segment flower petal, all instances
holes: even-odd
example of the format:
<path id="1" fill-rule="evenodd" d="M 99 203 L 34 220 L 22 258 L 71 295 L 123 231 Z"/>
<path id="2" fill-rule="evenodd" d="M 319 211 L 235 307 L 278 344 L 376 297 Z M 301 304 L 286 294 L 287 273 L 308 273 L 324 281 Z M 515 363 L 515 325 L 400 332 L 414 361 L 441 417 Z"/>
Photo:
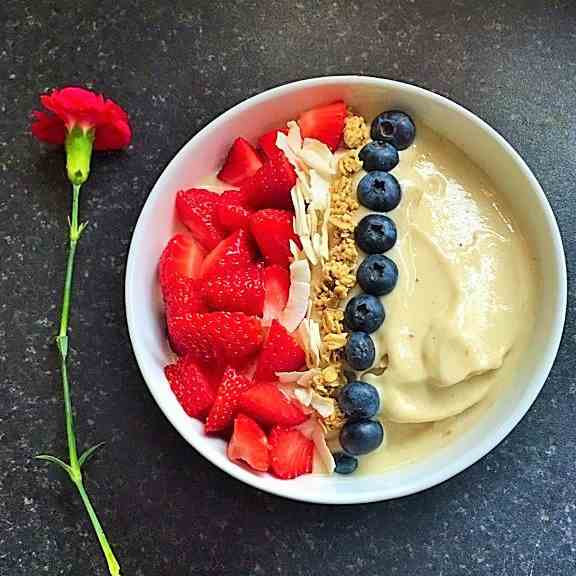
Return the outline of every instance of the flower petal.
<path id="1" fill-rule="evenodd" d="M 31 126 L 31 130 L 33 134 L 37 139 L 51 144 L 60 145 L 64 144 L 66 133 L 65 125 L 59 117 L 40 111 L 33 111 L 34 120 Z"/>
<path id="2" fill-rule="evenodd" d="M 50 93 L 41 96 L 41 100 L 43 105 L 63 120 L 66 124 L 71 125 L 76 123 L 85 125 L 94 126 L 101 122 L 105 107 L 104 100 L 102 96 L 83 88 L 73 86 L 54 90 Z"/>
<path id="3" fill-rule="evenodd" d="M 33 132 L 40 139 L 60 144 L 64 142 L 65 134 L 65 129 L 78 124 L 84 127 L 95 128 L 94 150 L 113 150 L 127 147 L 131 140 L 132 135 L 127 113 L 117 104 L 113 101 L 105 98 L 101 95 L 81 87 L 70 86 L 60 89 L 56 89 L 47 94 L 41 95 L 41 102 L 54 116 L 43 113 L 37 115 Z M 61 131 L 56 133 L 56 121 L 60 123 Z"/>
<path id="4" fill-rule="evenodd" d="M 131 130 L 129 124 L 124 120 L 117 120 L 114 122 L 96 126 L 96 132 L 94 146 L 94 150 L 115 150 L 124 148 L 128 146 L 131 140 Z"/>

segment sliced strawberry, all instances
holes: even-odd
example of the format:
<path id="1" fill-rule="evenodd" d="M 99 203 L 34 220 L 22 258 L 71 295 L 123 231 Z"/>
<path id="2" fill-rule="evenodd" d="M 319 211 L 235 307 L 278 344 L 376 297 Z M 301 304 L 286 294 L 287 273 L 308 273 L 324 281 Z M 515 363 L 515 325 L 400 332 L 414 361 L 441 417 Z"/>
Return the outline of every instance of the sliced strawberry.
<path id="1" fill-rule="evenodd" d="M 299 424 L 305 421 L 308 417 L 304 412 L 298 402 L 289 398 L 273 383 L 258 383 L 243 393 L 240 399 L 240 411 L 249 415 L 264 425 L 272 426 L 274 425 L 287 426 L 291 426 Z"/>
<path id="2" fill-rule="evenodd" d="M 182 277 L 189 278 L 199 278 L 201 266 L 205 256 L 205 250 L 190 236 L 182 234 L 177 234 L 171 238 L 163 251 L 159 263 L 159 277 L 162 288 Z"/>
<path id="3" fill-rule="evenodd" d="M 222 194 L 220 199 L 220 203 L 217 209 L 218 218 L 221 225 L 226 231 L 231 232 L 241 228 L 247 228 L 249 223 L 249 218 L 253 211 L 252 209 L 248 207 L 246 194 L 240 190 L 227 191 Z"/>
<path id="4" fill-rule="evenodd" d="M 195 239 L 208 249 L 212 249 L 223 239 L 225 235 L 224 231 L 219 222 L 217 215 L 217 207 L 220 201 L 220 196 L 214 192 L 202 189 L 193 189 L 181 190 L 177 193 L 176 200 L 176 209 L 178 217 L 183 224 L 188 228 Z"/>
<path id="5" fill-rule="evenodd" d="M 269 467 L 269 455 L 267 438 L 264 432 L 256 422 L 247 416 L 240 414 L 234 419 L 234 430 L 228 446 L 228 457 L 233 461 L 241 461 L 246 462 L 249 466 L 255 470 L 263 472 L 267 471 Z"/>
<path id="6" fill-rule="evenodd" d="M 251 144 L 243 138 L 237 138 L 232 145 L 225 162 L 222 168 L 218 174 L 218 178 L 222 181 L 232 185 L 239 185 L 258 171 L 262 167 L 262 162 L 258 154 Z"/>
<path id="7" fill-rule="evenodd" d="M 215 401 L 209 413 L 205 423 L 205 431 L 208 433 L 218 432 L 226 429 L 232 425 L 237 411 L 240 395 L 252 385 L 252 381 L 237 372 L 234 368 L 228 367 L 224 372 L 223 377 L 217 392 Z"/>
<path id="8" fill-rule="evenodd" d="M 286 268 L 276 265 L 265 267 L 264 274 L 264 285 L 265 297 L 263 311 L 263 321 L 266 323 L 273 319 L 278 318 L 286 306 L 289 297 L 290 281 L 290 273 Z"/>
<path id="9" fill-rule="evenodd" d="M 203 370 L 197 365 L 191 357 L 187 356 L 179 359 L 176 363 L 166 366 L 164 370 L 172 390 L 185 412 L 191 417 L 202 418 L 207 415 L 215 400 L 215 395 L 214 388 L 209 378 Z"/>
<path id="10" fill-rule="evenodd" d="M 280 372 L 295 371 L 301 369 L 305 363 L 305 353 L 296 341 L 277 320 L 273 320 L 267 337 L 263 345 L 260 355 L 255 375 L 255 379 L 259 381 L 277 380 L 276 372 Z"/>
<path id="11" fill-rule="evenodd" d="M 248 200 L 245 192 L 239 189 L 235 190 L 227 190 L 223 192 L 220 196 L 220 204 L 232 204 L 241 206 L 248 207 Z"/>
<path id="12" fill-rule="evenodd" d="M 288 268 L 292 255 L 290 249 L 289 241 L 292 240 L 300 247 L 300 242 L 293 229 L 293 214 L 287 210 L 269 209 L 264 209 L 253 214 L 250 219 L 250 231 L 267 263 L 274 264 Z"/>
<path id="13" fill-rule="evenodd" d="M 305 112 L 299 116 L 298 122 L 301 132 L 303 138 L 313 138 L 325 143 L 332 151 L 336 150 L 341 139 L 347 114 L 346 105 L 343 101 L 338 101 L 328 105 L 321 106 Z"/>
<path id="14" fill-rule="evenodd" d="M 204 300 L 203 293 L 203 286 L 200 280 L 185 277 L 181 277 L 164 286 L 163 287 L 163 295 L 167 317 L 180 316 L 188 313 L 203 312 L 207 312 L 208 308 Z"/>
<path id="15" fill-rule="evenodd" d="M 277 136 L 279 132 L 286 134 L 288 134 L 288 129 L 284 128 L 285 129 L 275 129 L 268 132 L 264 134 L 259 138 L 258 142 L 259 146 L 266 156 L 267 158 L 271 158 L 279 154 L 283 154 L 282 150 L 279 149 L 276 145 Z"/>
<path id="16" fill-rule="evenodd" d="M 186 353 L 205 366 L 228 364 L 235 366 L 241 366 L 260 350 L 263 338 L 262 329 L 259 320 L 238 312 L 211 312 L 209 313 L 195 313 L 167 318 L 168 328 L 171 344 L 175 352 L 181 355 Z"/>
<path id="17" fill-rule="evenodd" d="M 253 208 L 271 208 L 292 209 L 291 190 L 296 182 L 296 174 L 292 166 L 283 154 L 278 154 L 269 159 L 262 167 L 262 168 L 242 184 L 242 189 L 247 195 L 249 203 Z"/>
<path id="18" fill-rule="evenodd" d="M 220 267 L 229 267 L 246 266 L 253 262 L 255 257 L 254 248 L 250 236 L 246 230 L 240 229 L 217 245 L 205 258 L 202 264 L 200 272 L 202 277 L 207 276 L 211 271 Z"/>
<path id="19" fill-rule="evenodd" d="M 215 310 L 235 312 L 243 312 L 249 315 L 262 316 L 265 292 L 264 293 L 263 272 L 261 266 L 254 264 L 249 264 L 248 266 L 218 267 L 204 277 L 203 293 L 209 307 Z"/>
<path id="20" fill-rule="evenodd" d="M 291 479 L 312 472 L 313 467 L 314 447 L 314 443 L 298 430 L 293 429 L 291 430 L 275 427 L 272 431 L 269 437 L 270 457 L 270 467 L 272 474 L 281 479 Z"/>

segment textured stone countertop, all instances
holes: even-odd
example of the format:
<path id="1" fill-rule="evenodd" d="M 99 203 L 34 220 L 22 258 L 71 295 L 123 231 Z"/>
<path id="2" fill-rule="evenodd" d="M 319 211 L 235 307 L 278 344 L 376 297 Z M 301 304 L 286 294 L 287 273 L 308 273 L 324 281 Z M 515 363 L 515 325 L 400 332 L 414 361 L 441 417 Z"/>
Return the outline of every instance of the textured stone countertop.
<path id="1" fill-rule="evenodd" d="M 117 99 L 131 113 L 135 138 L 127 153 L 98 157 L 81 208 L 91 226 L 81 245 L 72 323 L 72 373 L 80 439 L 86 446 L 105 439 L 107 445 L 90 466 L 87 483 L 127 576 L 143 575 L 430 576 L 570 576 L 576 573 L 576 378 L 574 286 L 570 286 L 568 320 L 562 347 L 547 384 L 527 416 L 501 445 L 470 469 L 432 490 L 396 501 L 340 508 L 290 503 L 234 481 L 197 454 L 172 428 L 147 391 L 130 348 L 124 314 L 123 275 L 132 229 L 150 189 L 168 160 L 197 131 L 230 106 L 269 87 L 297 79 L 330 74 L 363 74 L 402 79 L 447 95 L 487 120 L 523 155 L 543 185 L 562 229 L 570 272 L 576 257 L 576 4 L 570 0 L 528 1 L 425 0 L 300 2 L 116 0 L 90 1 L 6 0 L 0 7 L 0 361 L 2 380 L 0 403 L 0 575 L 106 575 L 106 568 L 77 497 L 61 473 L 31 459 L 39 450 L 64 454 L 64 433 L 57 359 L 52 342 L 62 281 L 68 199 L 62 153 L 45 150 L 29 137 L 28 117 L 43 90 L 67 84 L 84 84 Z"/>

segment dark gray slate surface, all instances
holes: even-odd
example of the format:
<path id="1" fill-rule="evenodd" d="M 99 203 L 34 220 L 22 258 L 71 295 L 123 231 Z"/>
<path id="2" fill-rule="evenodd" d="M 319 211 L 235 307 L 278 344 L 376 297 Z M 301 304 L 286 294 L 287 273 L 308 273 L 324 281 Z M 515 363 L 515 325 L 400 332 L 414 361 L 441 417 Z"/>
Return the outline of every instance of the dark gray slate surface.
<path id="1" fill-rule="evenodd" d="M 567 329 L 559 358 L 546 387 L 530 412 L 505 442 L 475 466 L 440 487 L 399 501 L 339 509 L 287 502 L 240 485 L 203 460 L 173 431 L 146 390 L 130 350 L 123 308 L 123 273 L 131 232 L 148 192 L 167 161 L 196 131 L 228 107 L 268 87 L 301 78 L 338 73 L 371 74 L 410 81 L 452 97 L 491 123 L 521 152 L 543 184 L 561 225 L 570 267 L 576 255 L 576 136 L 576 4 L 570 0 L 541 2 L 411 1 L 260 2 L 60 1 L 9 0 L 0 6 L 0 355 L 2 383 L 0 402 L 0 575 L 105 575 L 105 567 L 78 500 L 60 474 L 30 459 L 38 451 L 65 452 L 60 386 L 52 340 L 61 284 L 68 199 L 62 154 L 44 151 L 29 137 L 27 116 L 42 90 L 70 83 L 84 83 L 118 99 L 131 113 L 136 136 L 127 154 L 98 157 L 81 209 L 91 226 L 80 247 L 73 325 L 72 371 L 80 437 L 86 446 L 104 439 L 109 444 L 89 469 L 88 484 L 127 575 L 341 575 L 458 575 L 541 576 L 575 574 L 575 496 L 576 405 L 574 301 L 571 288 Z"/>

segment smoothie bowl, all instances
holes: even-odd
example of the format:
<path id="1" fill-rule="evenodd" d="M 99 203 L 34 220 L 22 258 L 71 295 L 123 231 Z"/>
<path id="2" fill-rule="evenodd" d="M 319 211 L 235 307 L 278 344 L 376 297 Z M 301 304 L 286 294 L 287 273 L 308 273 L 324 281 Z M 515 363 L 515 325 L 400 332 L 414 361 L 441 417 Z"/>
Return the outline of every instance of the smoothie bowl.
<path id="1" fill-rule="evenodd" d="M 288 84 L 248 99 L 217 118 L 188 142 L 165 169 L 142 210 L 131 244 L 126 277 L 126 301 L 129 332 L 140 369 L 157 403 L 182 436 L 209 460 L 241 481 L 278 495 L 317 503 L 359 503 L 393 498 L 423 490 L 461 472 L 497 445 L 525 414 L 546 380 L 560 342 L 566 305 L 566 274 L 563 250 L 555 219 L 539 184 L 516 152 L 491 128 L 467 110 L 442 97 L 407 84 L 367 77 L 327 77 Z"/>

